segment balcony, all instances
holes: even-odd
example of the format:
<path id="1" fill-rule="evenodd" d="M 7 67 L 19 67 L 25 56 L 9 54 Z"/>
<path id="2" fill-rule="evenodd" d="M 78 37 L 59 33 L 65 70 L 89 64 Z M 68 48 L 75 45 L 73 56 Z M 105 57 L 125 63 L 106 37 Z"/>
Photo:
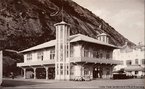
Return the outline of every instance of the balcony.
<path id="1" fill-rule="evenodd" d="M 18 68 L 19 67 L 32 66 L 45 65 L 51 64 L 55 64 L 55 60 L 45 60 L 43 61 L 30 61 L 22 63 L 17 63 Z"/>
<path id="2" fill-rule="evenodd" d="M 124 62 L 118 60 L 106 59 L 90 58 L 88 57 L 71 57 L 70 60 L 70 62 L 87 62 L 94 63 L 98 63 L 103 64 L 101 63 L 108 64 L 113 64 L 120 65 Z"/>

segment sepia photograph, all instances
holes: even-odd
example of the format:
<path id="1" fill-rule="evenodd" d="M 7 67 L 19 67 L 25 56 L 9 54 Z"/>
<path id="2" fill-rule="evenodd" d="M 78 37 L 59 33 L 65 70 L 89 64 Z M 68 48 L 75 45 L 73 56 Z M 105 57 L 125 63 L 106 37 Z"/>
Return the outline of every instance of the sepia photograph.
<path id="1" fill-rule="evenodd" d="M 145 25 L 144 21 L 145 19 L 145 0 L 0 0 L 0 89 L 64 89 L 78 88 L 97 89 L 145 89 Z"/>

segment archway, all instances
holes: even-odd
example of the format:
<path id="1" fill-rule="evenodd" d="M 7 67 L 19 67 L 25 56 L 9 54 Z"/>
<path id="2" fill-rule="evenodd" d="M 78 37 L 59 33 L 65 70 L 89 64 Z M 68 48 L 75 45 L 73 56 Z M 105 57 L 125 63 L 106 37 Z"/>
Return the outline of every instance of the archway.
<path id="1" fill-rule="evenodd" d="M 54 67 L 50 67 L 48 70 L 48 78 L 51 79 L 55 79 L 55 68 Z"/>
<path id="2" fill-rule="evenodd" d="M 37 68 L 36 71 L 36 78 L 39 79 L 45 79 L 46 77 L 46 72 L 45 68 Z"/>

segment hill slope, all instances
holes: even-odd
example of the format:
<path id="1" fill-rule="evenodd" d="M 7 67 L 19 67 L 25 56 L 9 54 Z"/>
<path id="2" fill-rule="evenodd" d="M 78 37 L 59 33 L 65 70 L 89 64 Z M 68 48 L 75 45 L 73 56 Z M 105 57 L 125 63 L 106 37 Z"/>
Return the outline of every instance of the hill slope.
<path id="1" fill-rule="evenodd" d="M 52 17 L 51 14 L 61 9 L 62 4 L 60 0 L 0 0 L 0 40 L 2 37 L 5 41 L 5 46 L 3 47 L 18 50 L 22 50 L 41 43 L 48 41 L 52 39 L 55 39 L 55 29 L 53 25 L 53 24 L 61 21 L 61 14 Z M 93 14 L 93 13 L 86 9 L 80 6 L 74 2 L 70 0 L 62 0 L 64 8 L 64 17 L 65 21 L 71 24 L 71 34 L 75 34 L 79 33 L 87 35 L 95 38 L 98 33 L 104 32 L 109 35 L 111 39 L 111 43 L 119 46 L 123 45 L 127 40 L 130 45 L 134 45 L 120 34 L 112 27 L 107 23 L 103 20 Z M 101 29 L 99 29 L 99 26 L 101 26 Z"/>

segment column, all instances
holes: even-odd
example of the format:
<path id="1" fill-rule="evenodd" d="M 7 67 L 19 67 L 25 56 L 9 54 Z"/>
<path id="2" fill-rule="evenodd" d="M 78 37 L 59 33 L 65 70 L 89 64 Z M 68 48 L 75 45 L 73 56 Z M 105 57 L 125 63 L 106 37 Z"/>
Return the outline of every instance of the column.
<path id="1" fill-rule="evenodd" d="M 34 79 L 36 79 L 36 68 L 33 68 L 34 72 L 33 75 L 34 73 Z"/>
<path id="2" fill-rule="evenodd" d="M 26 68 L 23 68 L 24 74 L 23 78 L 26 79 Z"/>
<path id="3" fill-rule="evenodd" d="M 110 78 L 113 78 L 113 72 L 112 74 L 113 70 L 113 63 L 110 68 Z"/>
<path id="4" fill-rule="evenodd" d="M 48 77 L 48 67 L 45 67 L 46 73 L 46 80 L 50 79 Z"/>
<path id="5" fill-rule="evenodd" d="M 81 69 L 81 76 L 84 77 L 84 66 L 81 65 L 80 67 L 81 67 L 80 71 Z"/>

